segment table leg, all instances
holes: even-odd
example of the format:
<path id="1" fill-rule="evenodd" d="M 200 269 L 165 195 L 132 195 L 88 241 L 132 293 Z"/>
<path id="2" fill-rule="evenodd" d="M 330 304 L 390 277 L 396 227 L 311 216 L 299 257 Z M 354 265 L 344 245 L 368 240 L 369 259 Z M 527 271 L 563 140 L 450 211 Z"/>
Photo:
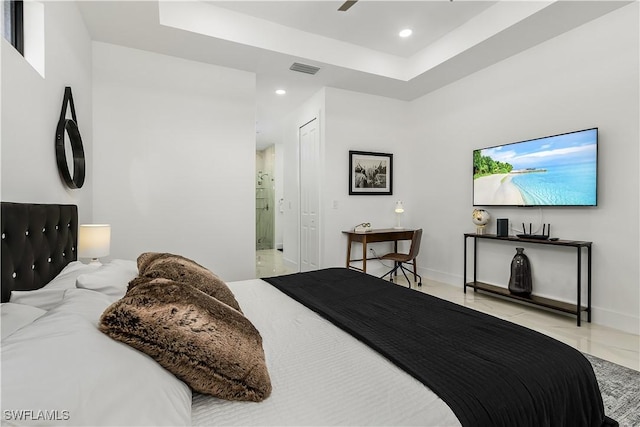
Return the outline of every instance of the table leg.
<path id="1" fill-rule="evenodd" d="M 394 248 L 393 252 L 396 253 L 398 253 L 398 241 L 396 240 L 394 240 Z M 397 270 L 399 263 L 395 262 L 394 263 L 394 267 L 396 268 L 394 274 L 397 278 L 398 274 L 398 270 Z"/>
<path id="2" fill-rule="evenodd" d="M 366 269 L 367 253 L 367 245 L 366 238 L 364 238 L 362 243 L 363 253 L 363 258 L 362 256 L 363 262 L 363 272 L 366 273 Z"/>
<path id="3" fill-rule="evenodd" d="M 463 289 L 465 294 L 466 294 L 467 280 L 466 282 L 467 272 L 467 238 L 465 235 L 464 240 L 464 249 L 463 258 L 464 262 L 463 273 Z"/>
<path id="4" fill-rule="evenodd" d="M 587 314 L 587 321 L 591 323 L 591 279 L 592 281 L 591 272 L 591 247 L 590 244 L 587 248 L 587 252 L 588 260 L 587 259 L 588 267 L 588 274 L 587 278 L 588 282 L 588 291 Z"/>
<path id="5" fill-rule="evenodd" d="M 350 268 L 351 258 L 351 252 L 352 240 L 350 234 L 348 237 L 347 253 L 346 258 L 346 268 Z"/>
<path id="6" fill-rule="evenodd" d="M 578 247 L 577 250 L 577 314 L 577 326 L 579 327 L 581 324 L 581 278 L 582 274 L 581 269 L 581 247 Z"/>
<path id="7" fill-rule="evenodd" d="M 477 258 L 477 253 L 478 239 L 474 237 L 473 260 L 473 276 L 474 292 L 477 292 L 477 287 L 475 287 L 476 283 L 477 270 L 477 266 L 476 262 Z"/>

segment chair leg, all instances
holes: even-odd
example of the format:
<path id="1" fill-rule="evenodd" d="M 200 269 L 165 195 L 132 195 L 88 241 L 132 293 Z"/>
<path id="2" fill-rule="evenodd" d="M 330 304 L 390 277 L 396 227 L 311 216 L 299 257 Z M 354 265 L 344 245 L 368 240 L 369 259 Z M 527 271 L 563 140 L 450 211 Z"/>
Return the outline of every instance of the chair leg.
<path id="1" fill-rule="evenodd" d="M 406 272 L 413 273 L 414 277 L 414 281 L 418 280 L 417 286 L 420 287 L 422 286 L 422 280 L 421 276 L 417 273 L 416 268 L 414 263 L 414 270 L 412 271 L 408 269 L 404 266 L 402 262 L 394 262 L 394 268 L 379 278 L 384 279 L 388 274 L 390 282 L 394 282 L 394 273 L 397 278 L 399 268 L 407 281 L 409 289 L 411 286 L 411 281 L 407 276 Z"/>
<path id="2" fill-rule="evenodd" d="M 415 271 L 413 271 L 413 272 L 415 279 L 413 279 L 418 281 L 417 286 L 420 287 L 422 286 L 422 279 L 420 275 Z M 403 269 L 403 275 L 405 270 L 410 273 L 412 273 L 411 271 L 403 266 L 400 267 Z M 406 274 L 405 277 L 407 277 Z M 409 280 L 408 277 L 407 280 Z M 409 287 L 411 287 L 410 285 Z"/>
<path id="3" fill-rule="evenodd" d="M 421 277 L 417 272 L 417 259 L 414 259 L 413 262 L 413 266 L 414 280 L 417 280 L 419 277 L 418 285 L 416 286 L 421 287 L 422 285 L 422 281 Z"/>
<path id="4" fill-rule="evenodd" d="M 397 270 L 400 266 L 400 264 L 396 262 L 394 262 L 394 268 L 380 277 L 382 279 L 388 275 L 390 275 L 389 281 L 393 282 L 393 273 L 396 273 L 397 276 Z"/>
<path id="5" fill-rule="evenodd" d="M 411 282 L 408 278 L 408 277 L 405 272 L 406 268 L 401 264 L 400 263 L 400 268 L 406 280 L 407 280 L 408 286 L 411 290 Z"/>

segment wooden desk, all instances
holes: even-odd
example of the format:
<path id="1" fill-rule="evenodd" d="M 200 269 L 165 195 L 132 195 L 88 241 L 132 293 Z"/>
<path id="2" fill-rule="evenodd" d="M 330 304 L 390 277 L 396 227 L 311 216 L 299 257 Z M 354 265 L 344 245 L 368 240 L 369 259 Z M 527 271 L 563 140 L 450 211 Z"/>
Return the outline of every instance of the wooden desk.
<path id="1" fill-rule="evenodd" d="M 397 242 L 401 240 L 411 240 L 415 230 L 411 229 L 372 229 L 371 231 L 365 232 L 343 231 L 348 237 L 347 253 L 346 262 L 346 267 L 357 270 L 362 271 L 366 273 L 367 249 L 367 244 L 376 242 L 393 241 L 394 243 L 394 252 L 397 252 Z M 351 260 L 351 247 L 353 242 L 358 242 L 362 243 L 362 260 L 363 264 L 362 269 L 352 266 L 351 262 L 360 260 Z"/>

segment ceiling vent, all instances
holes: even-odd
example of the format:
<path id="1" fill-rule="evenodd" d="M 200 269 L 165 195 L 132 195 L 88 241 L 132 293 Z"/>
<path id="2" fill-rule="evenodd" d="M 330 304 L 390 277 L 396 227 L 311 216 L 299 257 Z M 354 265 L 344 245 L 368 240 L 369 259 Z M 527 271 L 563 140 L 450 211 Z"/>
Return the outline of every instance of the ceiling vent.
<path id="1" fill-rule="evenodd" d="M 290 70 L 308 74 L 315 75 L 320 69 L 321 68 L 310 65 L 299 63 L 294 63 L 290 66 Z"/>

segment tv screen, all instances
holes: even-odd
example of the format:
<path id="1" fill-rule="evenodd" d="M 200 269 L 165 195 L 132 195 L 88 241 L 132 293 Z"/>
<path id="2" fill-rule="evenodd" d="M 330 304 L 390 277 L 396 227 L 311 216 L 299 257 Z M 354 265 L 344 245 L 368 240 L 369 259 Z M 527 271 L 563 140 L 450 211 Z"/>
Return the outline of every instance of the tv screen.
<path id="1" fill-rule="evenodd" d="M 598 128 L 593 128 L 568 133 L 474 150 L 473 155 L 473 206 L 597 206 L 597 156 Z"/>

